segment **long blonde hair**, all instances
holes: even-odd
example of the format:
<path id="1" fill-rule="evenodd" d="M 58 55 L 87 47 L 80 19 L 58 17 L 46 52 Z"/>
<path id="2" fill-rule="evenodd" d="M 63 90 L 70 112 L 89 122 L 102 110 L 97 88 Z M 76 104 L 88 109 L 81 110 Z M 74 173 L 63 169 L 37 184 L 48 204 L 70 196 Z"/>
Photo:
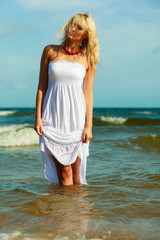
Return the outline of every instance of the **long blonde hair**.
<path id="1" fill-rule="evenodd" d="M 66 44 L 68 37 L 67 38 L 67 33 L 75 22 L 84 28 L 87 32 L 87 38 L 83 39 L 81 46 L 83 50 L 82 53 L 87 56 L 88 61 L 91 66 L 94 64 L 99 64 L 99 44 L 96 31 L 95 23 L 93 18 L 90 13 L 78 13 L 72 17 L 66 22 L 62 28 L 56 35 L 56 39 L 64 33 L 64 36 L 59 40 L 63 41 L 61 42 L 61 46 L 63 46 Z"/>

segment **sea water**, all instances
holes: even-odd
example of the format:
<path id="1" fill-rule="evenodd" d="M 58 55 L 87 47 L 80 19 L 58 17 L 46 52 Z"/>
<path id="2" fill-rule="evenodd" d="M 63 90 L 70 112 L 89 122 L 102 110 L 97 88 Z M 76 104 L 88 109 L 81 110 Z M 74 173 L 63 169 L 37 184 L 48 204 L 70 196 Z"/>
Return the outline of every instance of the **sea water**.
<path id="1" fill-rule="evenodd" d="M 66 187 L 49 183 L 44 177 L 42 160 L 38 143 L 39 139 L 34 129 L 34 119 L 35 109 L 29 108 L 14 108 L 10 109 L 0 109 L 0 206 L 1 210 L 0 219 L 0 239 L 39 239 L 84 239 L 118 239 L 128 240 L 133 239 L 156 240 L 160 239 L 160 108 L 94 108 L 93 115 L 93 137 L 90 142 L 89 155 L 87 162 L 87 181 L 88 185 L 75 185 Z"/>

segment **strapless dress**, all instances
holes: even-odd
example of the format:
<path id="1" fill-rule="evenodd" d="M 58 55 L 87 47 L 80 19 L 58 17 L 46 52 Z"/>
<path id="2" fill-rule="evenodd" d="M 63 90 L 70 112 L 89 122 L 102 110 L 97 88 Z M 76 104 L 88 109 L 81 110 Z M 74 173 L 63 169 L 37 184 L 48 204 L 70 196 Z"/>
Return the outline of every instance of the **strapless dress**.
<path id="1" fill-rule="evenodd" d="M 78 155 L 81 160 L 79 173 L 80 179 L 80 184 L 87 184 L 86 179 L 86 170 L 87 158 L 89 155 L 89 145 L 90 141 L 87 143 L 83 143 L 82 138 L 83 131 L 85 126 L 86 116 L 86 105 L 82 87 L 83 80 L 85 76 L 86 71 L 85 67 L 81 64 L 76 62 L 66 61 L 50 61 L 48 67 L 48 87 L 43 101 L 42 108 L 43 135 L 39 136 L 40 150 L 42 155 L 44 171 L 44 175 L 47 180 L 52 183 L 59 183 L 56 167 L 53 159 L 52 155 L 62 164 L 66 166 L 71 164 L 75 162 Z"/>

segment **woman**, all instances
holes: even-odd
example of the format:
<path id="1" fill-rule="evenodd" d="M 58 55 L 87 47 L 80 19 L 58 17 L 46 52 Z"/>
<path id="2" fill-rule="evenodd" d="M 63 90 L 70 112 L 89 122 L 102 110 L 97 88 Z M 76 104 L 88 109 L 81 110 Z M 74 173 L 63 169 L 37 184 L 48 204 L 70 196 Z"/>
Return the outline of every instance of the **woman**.
<path id="1" fill-rule="evenodd" d="M 41 59 L 39 79 L 36 101 L 36 107 L 35 126 L 34 128 L 39 136 L 40 144 L 40 149 L 42 154 L 44 171 L 45 178 L 50 182 L 62 184 L 64 186 L 76 184 L 87 184 L 86 179 L 86 166 L 87 156 L 89 156 L 89 143 L 92 136 L 93 97 L 93 86 L 96 69 L 96 64 L 99 64 L 98 46 L 98 42 L 94 20 L 89 13 L 78 13 L 69 20 L 58 33 L 57 36 L 64 34 L 60 45 L 49 45 L 44 48 Z M 81 87 L 83 81 L 83 92 Z"/>

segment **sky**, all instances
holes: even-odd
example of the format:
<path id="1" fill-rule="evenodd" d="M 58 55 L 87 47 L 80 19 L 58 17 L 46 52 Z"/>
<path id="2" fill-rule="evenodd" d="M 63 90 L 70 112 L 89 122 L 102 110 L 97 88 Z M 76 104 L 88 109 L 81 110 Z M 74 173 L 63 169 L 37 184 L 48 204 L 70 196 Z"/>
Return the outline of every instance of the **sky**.
<path id="1" fill-rule="evenodd" d="M 69 0 L 0 0 L 0 103 L 0 107 L 35 107 L 35 101 L 39 77 L 40 61 L 43 49 L 46 45 L 53 44 L 60 44 L 55 38 L 56 33 L 60 30 L 67 20 L 78 12 L 87 12 L 91 13 L 95 21 L 100 47 L 100 66 L 97 65 L 97 69 L 94 81 L 93 95 L 94 99 L 94 107 L 160 107 L 160 0 L 80 0 L 82 1 Z"/>

